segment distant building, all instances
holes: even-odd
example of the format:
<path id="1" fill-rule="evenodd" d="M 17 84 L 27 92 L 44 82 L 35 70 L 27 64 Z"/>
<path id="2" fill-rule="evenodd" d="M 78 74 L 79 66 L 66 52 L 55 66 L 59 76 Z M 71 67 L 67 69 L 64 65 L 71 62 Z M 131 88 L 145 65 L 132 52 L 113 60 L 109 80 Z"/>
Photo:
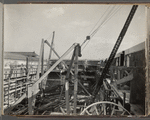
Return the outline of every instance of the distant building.
<path id="1" fill-rule="evenodd" d="M 37 66 L 38 64 L 39 56 L 34 52 L 4 52 L 4 68 L 8 68 L 11 66 L 9 65 L 18 66 L 25 66 L 27 62 L 27 58 L 28 60 L 28 65 L 31 66 Z"/>
<path id="2" fill-rule="evenodd" d="M 15 54 L 22 55 L 28 57 L 40 57 L 34 52 L 4 52 L 6 53 Z"/>

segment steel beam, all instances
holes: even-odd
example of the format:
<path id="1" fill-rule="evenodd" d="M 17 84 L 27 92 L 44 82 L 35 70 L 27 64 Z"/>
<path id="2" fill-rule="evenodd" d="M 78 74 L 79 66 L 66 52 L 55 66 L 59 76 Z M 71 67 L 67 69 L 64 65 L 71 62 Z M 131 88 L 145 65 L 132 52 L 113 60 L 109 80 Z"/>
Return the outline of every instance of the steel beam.
<path id="1" fill-rule="evenodd" d="M 131 74 L 121 79 L 117 80 L 117 82 L 115 83 L 120 84 L 133 80 L 133 74 Z"/>

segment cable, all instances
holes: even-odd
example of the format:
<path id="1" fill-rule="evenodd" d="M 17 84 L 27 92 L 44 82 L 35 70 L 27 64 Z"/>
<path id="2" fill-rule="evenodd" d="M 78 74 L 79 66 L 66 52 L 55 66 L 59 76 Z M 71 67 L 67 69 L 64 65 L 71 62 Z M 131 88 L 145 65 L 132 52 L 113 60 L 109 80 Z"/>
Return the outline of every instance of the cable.
<path id="1" fill-rule="evenodd" d="M 106 24 L 107 21 L 111 19 L 109 18 L 112 18 L 114 14 L 115 15 L 117 12 L 121 7 L 117 9 L 116 9 L 112 15 L 111 13 L 111 16 L 102 24 L 101 25 L 98 29 L 94 31 L 93 35 L 94 34 L 93 36 L 92 34 L 92 38 L 95 34 L 99 29 L 102 25 Z"/>
<path id="2" fill-rule="evenodd" d="M 81 48 L 87 40 L 86 38 L 83 43 L 81 44 Z"/>
<path id="3" fill-rule="evenodd" d="M 105 24 L 117 13 L 119 9 L 121 9 L 122 6 L 121 6 L 117 8 L 115 8 L 117 9 L 113 11 L 113 10 L 115 7 L 111 9 L 111 11 L 105 18 L 107 17 L 107 19 L 103 20 L 103 21 L 98 27 L 90 36 L 91 38 L 97 33 L 101 26 Z M 84 41 L 81 45 L 82 46 L 86 43 L 87 39 L 85 40 Z M 85 47 L 86 47 L 89 42 L 89 40 L 82 50 L 83 51 Z M 110 15 L 109 17 L 107 16 Z M 107 8 L 107 10 L 108 10 L 108 9 Z M 106 14 L 106 11 L 105 12 Z M 104 15 L 104 14 L 103 13 L 103 15 Z M 101 16 L 101 18 L 102 18 L 102 17 Z M 99 18 L 99 20 L 100 20 L 100 19 Z M 97 24 L 97 23 L 96 22 L 96 24 Z M 95 24 L 95 26 L 96 26 L 96 25 Z"/>
<path id="4" fill-rule="evenodd" d="M 85 47 L 86 47 L 89 42 L 89 40 L 82 49 L 82 51 L 83 51 Z"/>
<path id="5" fill-rule="evenodd" d="M 117 9 L 115 13 L 110 16 L 104 23 L 102 26 L 106 24 L 117 12 L 119 10 L 123 7 L 121 5 L 120 8 Z"/>
<path id="6" fill-rule="evenodd" d="M 112 14 L 111 12 L 111 14 L 104 22 L 100 24 L 98 28 L 91 34 L 91 37 L 93 37 L 100 28 L 100 27 L 108 22 L 108 20 L 110 20 L 118 11 L 122 6 L 118 7 L 115 11 L 114 10 Z"/>
<path id="7" fill-rule="evenodd" d="M 91 32 L 93 31 L 93 30 L 102 18 L 110 8 L 111 8 L 111 9 L 109 13 L 109 14 L 106 14 L 108 15 L 104 18 L 106 19 L 106 17 L 111 13 L 111 11 L 114 11 L 112 10 L 116 7 L 113 6 L 112 8 L 110 6 L 109 6 L 104 13 L 100 18 L 89 34 L 91 33 L 92 34 Z M 81 47 L 87 40 L 86 38 L 83 43 L 82 42 Z M 105 21 L 104 19 L 103 21 Z M 91 36 L 91 35 L 90 35 L 90 36 Z"/>
<path id="8" fill-rule="evenodd" d="M 117 10 L 116 11 L 113 15 L 112 13 L 112 17 L 111 15 L 104 24 L 106 24 L 106 22 L 112 18 L 118 11 L 123 7 L 121 5 L 119 9 L 118 7 L 118 10 Z"/>
<path id="9" fill-rule="evenodd" d="M 98 21 L 89 33 L 90 34 L 94 29 L 99 22 L 105 14 L 106 12 L 110 7 L 111 6 L 109 6 L 104 13 L 100 18 Z"/>
<path id="10" fill-rule="evenodd" d="M 91 31 L 94 29 L 100 20 L 105 14 L 106 12 L 110 7 L 110 5 L 108 9 L 107 7 L 107 9 L 104 13 L 100 18 L 96 24 Z M 82 45 L 89 39 L 85 39 L 83 43 L 81 45 L 82 48 Z M 111 12 L 105 17 L 105 19 L 103 20 L 104 22 L 107 16 L 111 13 Z M 110 12 L 111 10 L 112 11 L 115 7 L 111 8 Z M 92 32 L 90 36 L 93 34 Z M 98 28 L 94 31 L 95 32 Z M 100 28 L 100 25 L 99 26 Z M 92 37 L 93 37 L 93 36 L 92 35 Z"/>
<path id="11" fill-rule="evenodd" d="M 102 24 L 108 19 L 109 15 L 111 15 L 116 6 L 112 8 L 110 9 L 112 10 L 108 11 L 108 15 L 107 13 L 104 19 L 101 23 L 96 29 L 96 30 L 93 31 L 90 36 L 94 33 L 93 32 L 97 30 L 101 25 Z"/>

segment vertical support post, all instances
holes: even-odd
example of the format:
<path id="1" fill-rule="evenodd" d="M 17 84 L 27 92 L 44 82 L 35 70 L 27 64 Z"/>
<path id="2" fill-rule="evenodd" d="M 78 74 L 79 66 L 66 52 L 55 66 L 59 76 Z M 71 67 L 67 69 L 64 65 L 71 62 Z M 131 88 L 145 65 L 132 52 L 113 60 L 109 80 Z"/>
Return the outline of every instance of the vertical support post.
<path id="1" fill-rule="evenodd" d="M 110 68 L 110 76 L 112 78 L 110 78 L 112 82 L 114 78 L 113 68 Z"/>
<path id="2" fill-rule="evenodd" d="M 125 65 L 127 68 L 127 56 L 129 55 L 125 55 L 124 67 Z"/>
<path id="3" fill-rule="evenodd" d="M 8 108 L 9 106 L 9 98 L 10 94 L 9 96 L 10 90 L 10 77 L 8 80 Z"/>
<path id="4" fill-rule="evenodd" d="M 42 39 L 42 53 L 41 58 L 42 56 L 41 61 L 41 77 L 44 73 L 44 68 L 43 70 L 44 66 L 43 67 L 44 63 L 44 39 Z"/>
<path id="5" fill-rule="evenodd" d="M 54 38 L 55 32 L 56 31 L 53 31 L 53 35 L 51 45 L 53 47 Z M 50 48 L 49 61 L 51 59 L 52 53 L 52 49 Z"/>
<path id="6" fill-rule="evenodd" d="M 42 39 L 40 51 L 39 61 L 38 62 L 38 66 L 37 70 L 36 79 L 39 79 L 40 70 L 41 66 L 41 62 L 43 50 L 43 43 L 44 39 Z"/>
<path id="7" fill-rule="evenodd" d="M 137 99 L 136 95 L 137 97 L 137 85 L 136 85 L 138 81 L 137 82 L 138 77 L 137 74 L 136 69 L 133 69 L 133 79 L 134 80 L 130 81 L 130 103 L 132 104 L 136 104 L 137 100 L 136 97 Z"/>
<path id="8" fill-rule="evenodd" d="M 124 92 L 123 92 L 123 107 L 125 107 L 126 93 Z"/>
<path id="9" fill-rule="evenodd" d="M 118 81 L 120 78 L 120 69 L 118 69 Z"/>
<path id="10" fill-rule="evenodd" d="M 30 58 L 26 57 L 26 76 L 28 73 L 28 69 L 29 59 Z"/>
<path id="11" fill-rule="evenodd" d="M 78 87 L 78 55 L 79 51 L 79 47 L 78 44 L 75 48 L 75 64 L 74 62 L 75 66 L 75 72 L 74 77 L 75 75 L 74 84 L 74 115 L 76 115 L 77 99 L 77 95 Z"/>
<path id="12" fill-rule="evenodd" d="M 16 101 L 17 94 L 16 96 L 17 93 L 16 92 L 16 85 L 17 87 L 16 82 L 15 80 L 15 97 L 14 95 L 15 99 L 15 103 Z"/>
<path id="13" fill-rule="evenodd" d="M 28 107 L 29 115 L 33 115 L 34 114 L 34 110 L 33 110 L 35 103 L 36 95 L 33 96 L 33 92 L 32 87 L 28 87 Z M 42 39 L 40 51 L 40 53 L 38 65 L 36 77 L 36 81 L 37 80 L 41 77 L 39 77 L 40 71 L 40 67 L 42 70 L 41 66 L 42 56 L 44 43 L 44 39 Z"/>
<path id="14" fill-rule="evenodd" d="M 65 93 L 66 105 L 67 111 L 67 115 L 71 114 L 70 113 L 69 100 L 69 81 L 67 80 L 65 80 Z"/>
<path id="15" fill-rule="evenodd" d="M 27 89 L 28 97 L 28 109 L 29 115 L 33 115 L 34 111 L 33 110 L 32 102 L 33 104 L 33 96 L 31 95 L 32 94 L 32 87 L 29 87 L 28 85 L 28 91 Z M 32 96 L 31 98 L 30 96 L 31 96 Z"/>
<path id="16" fill-rule="evenodd" d="M 74 50 L 70 64 L 69 68 L 67 72 L 65 83 L 65 95 L 66 101 L 67 115 L 71 114 L 70 113 L 70 109 L 69 102 L 69 79 L 68 81 L 70 74 L 70 73 L 74 59 L 75 55 L 75 50 Z"/>
<path id="17" fill-rule="evenodd" d="M 53 49 L 51 48 L 53 48 L 53 44 L 54 40 L 55 31 L 53 31 L 53 35 L 51 43 L 50 51 L 48 60 L 47 65 L 48 63 L 47 68 L 48 69 L 49 69 L 51 65 L 49 64 L 51 64 L 50 61 L 52 54 Z"/>
<path id="18" fill-rule="evenodd" d="M 122 51 L 121 55 L 120 53 L 120 66 L 124 66 L 125 56 L 125 51 Z"/>

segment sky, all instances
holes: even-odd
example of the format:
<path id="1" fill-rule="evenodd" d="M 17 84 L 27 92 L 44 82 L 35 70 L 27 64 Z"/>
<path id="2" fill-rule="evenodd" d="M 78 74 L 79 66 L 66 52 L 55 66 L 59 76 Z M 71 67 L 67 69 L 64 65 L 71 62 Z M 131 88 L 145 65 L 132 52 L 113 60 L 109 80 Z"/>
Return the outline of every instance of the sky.
<path id="1" fill-rule="evenodd" d="M 83 43 L 86 37 L 100 25 L 110 13 L 113 8 L 115 9 L 120 8 L 106 23 L 102 25 L 98 31 L 90 40 L 86 46 L 86 42 L 82 47 L 83 50 L 81 51 L 82 55 L 81 59 L 89 59 L 98 60 L 107 58 L 110 54 L 117 39 L 125 22 L 132 7 L 132 5 L 118 5 L 82 4 L 6 4 L 4 6 L 4 51 L 23 52 L 31 52 L 35 51 L 38 55 L 40 53 L 41 39 L 47 40 L 51 43 L 53 31 L 55 31 L 54 44 L 54 48 L 60 56 L 64 54 L 70 47 L 74 43 Z M 125 36 L 122 42 L 118 51 L 119 52 L 123 50 L 127 49 L 144 41 L 146 37 L 146 25 L 145 6 L 143 5 L 139 5 Z M 45 49 L 44 54 L 46 60 L 49 54 L 50 49 L 45 43 Z M 71 53 L 64 59 L 71 59 Z M 52 59 L 57 59 L 53 52 Z"/>

